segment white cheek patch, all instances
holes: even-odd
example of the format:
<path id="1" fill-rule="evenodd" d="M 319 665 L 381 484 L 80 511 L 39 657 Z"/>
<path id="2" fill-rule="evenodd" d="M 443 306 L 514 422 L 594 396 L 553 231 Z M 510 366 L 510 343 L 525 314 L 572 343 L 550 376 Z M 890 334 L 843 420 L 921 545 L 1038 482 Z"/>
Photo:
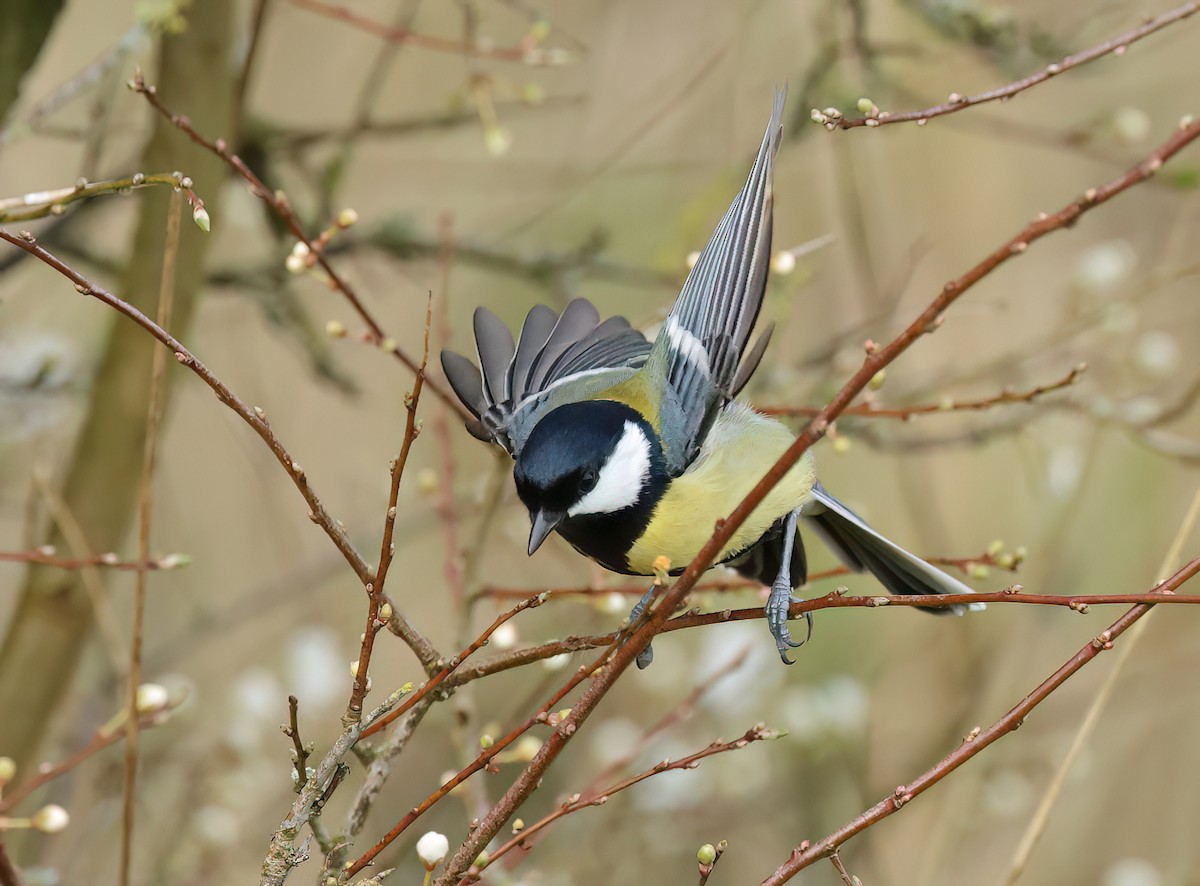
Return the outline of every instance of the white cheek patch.
<path id="1" fill-rule="evenodd" d="M 633 422 L 626 420 L 622 436 L 613 452 L 600 470 L 595 487 L 567 511 L 569 516 L 612 513 L 631 506 L 636 503 L 650 474 L 650 443 L 641 428 Z"/>
<path id="2" fill-rule="evenodd" d="M 703 345 L 697 337 L 679 324 L 675 317 L 669 317 L 665 327 L 665 332 L 673 348 L 689 362 L 695 366 L 706 376 L 711 377 L 711 371 L 707 353 Z"/>

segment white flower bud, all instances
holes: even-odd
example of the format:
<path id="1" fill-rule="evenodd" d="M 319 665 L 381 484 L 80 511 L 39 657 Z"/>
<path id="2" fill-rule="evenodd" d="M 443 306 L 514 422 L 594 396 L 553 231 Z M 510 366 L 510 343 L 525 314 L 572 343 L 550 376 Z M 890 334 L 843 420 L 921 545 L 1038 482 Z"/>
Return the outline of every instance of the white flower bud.
<path id="1" fill-rule="evenodd" d="M 432 871 L 445 857 L 449 849 L 448 839 L 442 834 L 431 831 L 424 834 L 417 842 L 417 853 L 427 871 Z"/>
<path id="2" fill-rule="evenodd" d="M 337 225 L 341 228 L 348 228 L 356 224 L 358 220 L 358 213 L 352 208 L 345 208 L 339 212 L 336 218 Z"/>
<path id="3" fill-rule="evenodd" d="M 139 714 L 150 715 L 158 713 L 165 709 L 169 703 L 169 693 L 165 687 L 156 683 L 146 683 L 138 686 L 136 694 L 136 708 Z"/>
<path id="4" fill-rule="evenodd" d="M 208 212 L 202 207 L 198 206 L 193 210 L 193 219 L 195 223 L 203 232 L 208 233 L 211 229 L 211 219 Z"/>
<path id="5" fill-rule="evenodd" d="M 63 807 L 53 804 L 49 804 L 40 809 L 31 817 L 30 822 L 33 828 L 43 832 L 52 834 L 61 832 L 70 824 L 70 815 Z"/>

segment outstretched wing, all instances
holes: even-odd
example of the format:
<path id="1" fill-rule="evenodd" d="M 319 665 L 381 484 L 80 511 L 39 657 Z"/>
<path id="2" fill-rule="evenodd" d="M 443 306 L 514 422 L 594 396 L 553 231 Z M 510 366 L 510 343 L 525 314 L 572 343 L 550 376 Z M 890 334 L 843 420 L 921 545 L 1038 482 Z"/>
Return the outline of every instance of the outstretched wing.
<path id="1" fill-rule="evenodd" d="M 776 92 L 772 116 L 746 183 L 730 206 L 691 271 L 655 343 L 650 366 L 664 373 L 669 394 L 664 405 L 663 428 L 669 466 L 674 474 L 681 473 L 693 461 L 719 409 L 742 389 L 762 357 L 772 328 L 766 330 L 747 354 L 746 347 L 761 307 L 767 279 L 772 236 L 773 168 L 781 134 L 781 121 L 786 90 Z"/>
<path id="2" fill-rule="evenodd" d="M 456 352 L 442 351 L 442 365 L 453 390 L 476 419 L 467 423 L 468 430 L 480 440 L 495 441 L 516 457 L 540 416 L 565 401 L 582 399 L 624 381 L 645 363 L 652 345 L 621 316 L 601 321 L 595 307 L 582 297 L 569 303 L 561 315 L 545 305 L 537 305 L 529 312 L 516 342 L 499 317 L 482 306 L 475 311 L 474 328 L 479 366 Z M 560 386 L 571 379 L 579 382 L 566 392 Z"/>

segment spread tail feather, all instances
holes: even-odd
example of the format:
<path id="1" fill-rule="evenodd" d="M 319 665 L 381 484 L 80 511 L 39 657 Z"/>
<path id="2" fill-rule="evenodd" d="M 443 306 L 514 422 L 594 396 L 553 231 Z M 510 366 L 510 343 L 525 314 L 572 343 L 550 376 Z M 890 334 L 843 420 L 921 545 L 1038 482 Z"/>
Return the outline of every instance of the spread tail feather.
<path id="1" fill-rule="evenodd" d="M 968 586 L 900 547 L 875 531 L 851 510 L 831 495 L 818 482 L 813 489 L 814 499 L 820 505 L 804 514 L 811 527 L 850 569 L 857 572 L 869 571 L 890 593 L 900 595 L 955 594 L 974 593 Z M 925 608 L 930 612 L 942 614 L 949 612 L 960 615 L 967 611 L 983 609 L 985 604 L 975 603 L 968 606 L 955 606 L 947 608 Z"/>

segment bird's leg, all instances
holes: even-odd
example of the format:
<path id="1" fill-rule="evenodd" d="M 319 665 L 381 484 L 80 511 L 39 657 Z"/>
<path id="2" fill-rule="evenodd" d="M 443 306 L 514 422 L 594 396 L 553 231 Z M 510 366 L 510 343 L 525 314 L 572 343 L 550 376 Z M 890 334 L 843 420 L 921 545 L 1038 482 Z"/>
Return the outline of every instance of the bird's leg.
<path id="1" fill-rule="evenodd" d="M 651 602 L 659 586 L 656 584 L 652 584 L 631 611 L 627 621 L 626 631 L 631 632 Z M 645 669 L 653 662 L 653 649 L 651 643 L 637 655 L 636 662 L 639 669 Z"/>
<path id="2" fill-rule="evenodd" d="M 792 641 L 788 624 L 790 606 L 791 602 L 800 602 L 799 598 L 792 596 L 791 569 L 791 562 L 795 538 L 797 519 L 801 511 L 795 510 L 788 515 L 784 528 L 783 549 L 779 571 L 771 589 L 765 609 L 768 626 L 776 642 L 781 659 L 784 663 L 790 665 L 795 663 L 788 655 L 788 648 L 798 648 L 812 636 L 812 617 L 810 612 L 803 613 L 807 623 L 807 633 L 805 641 Z"/>

